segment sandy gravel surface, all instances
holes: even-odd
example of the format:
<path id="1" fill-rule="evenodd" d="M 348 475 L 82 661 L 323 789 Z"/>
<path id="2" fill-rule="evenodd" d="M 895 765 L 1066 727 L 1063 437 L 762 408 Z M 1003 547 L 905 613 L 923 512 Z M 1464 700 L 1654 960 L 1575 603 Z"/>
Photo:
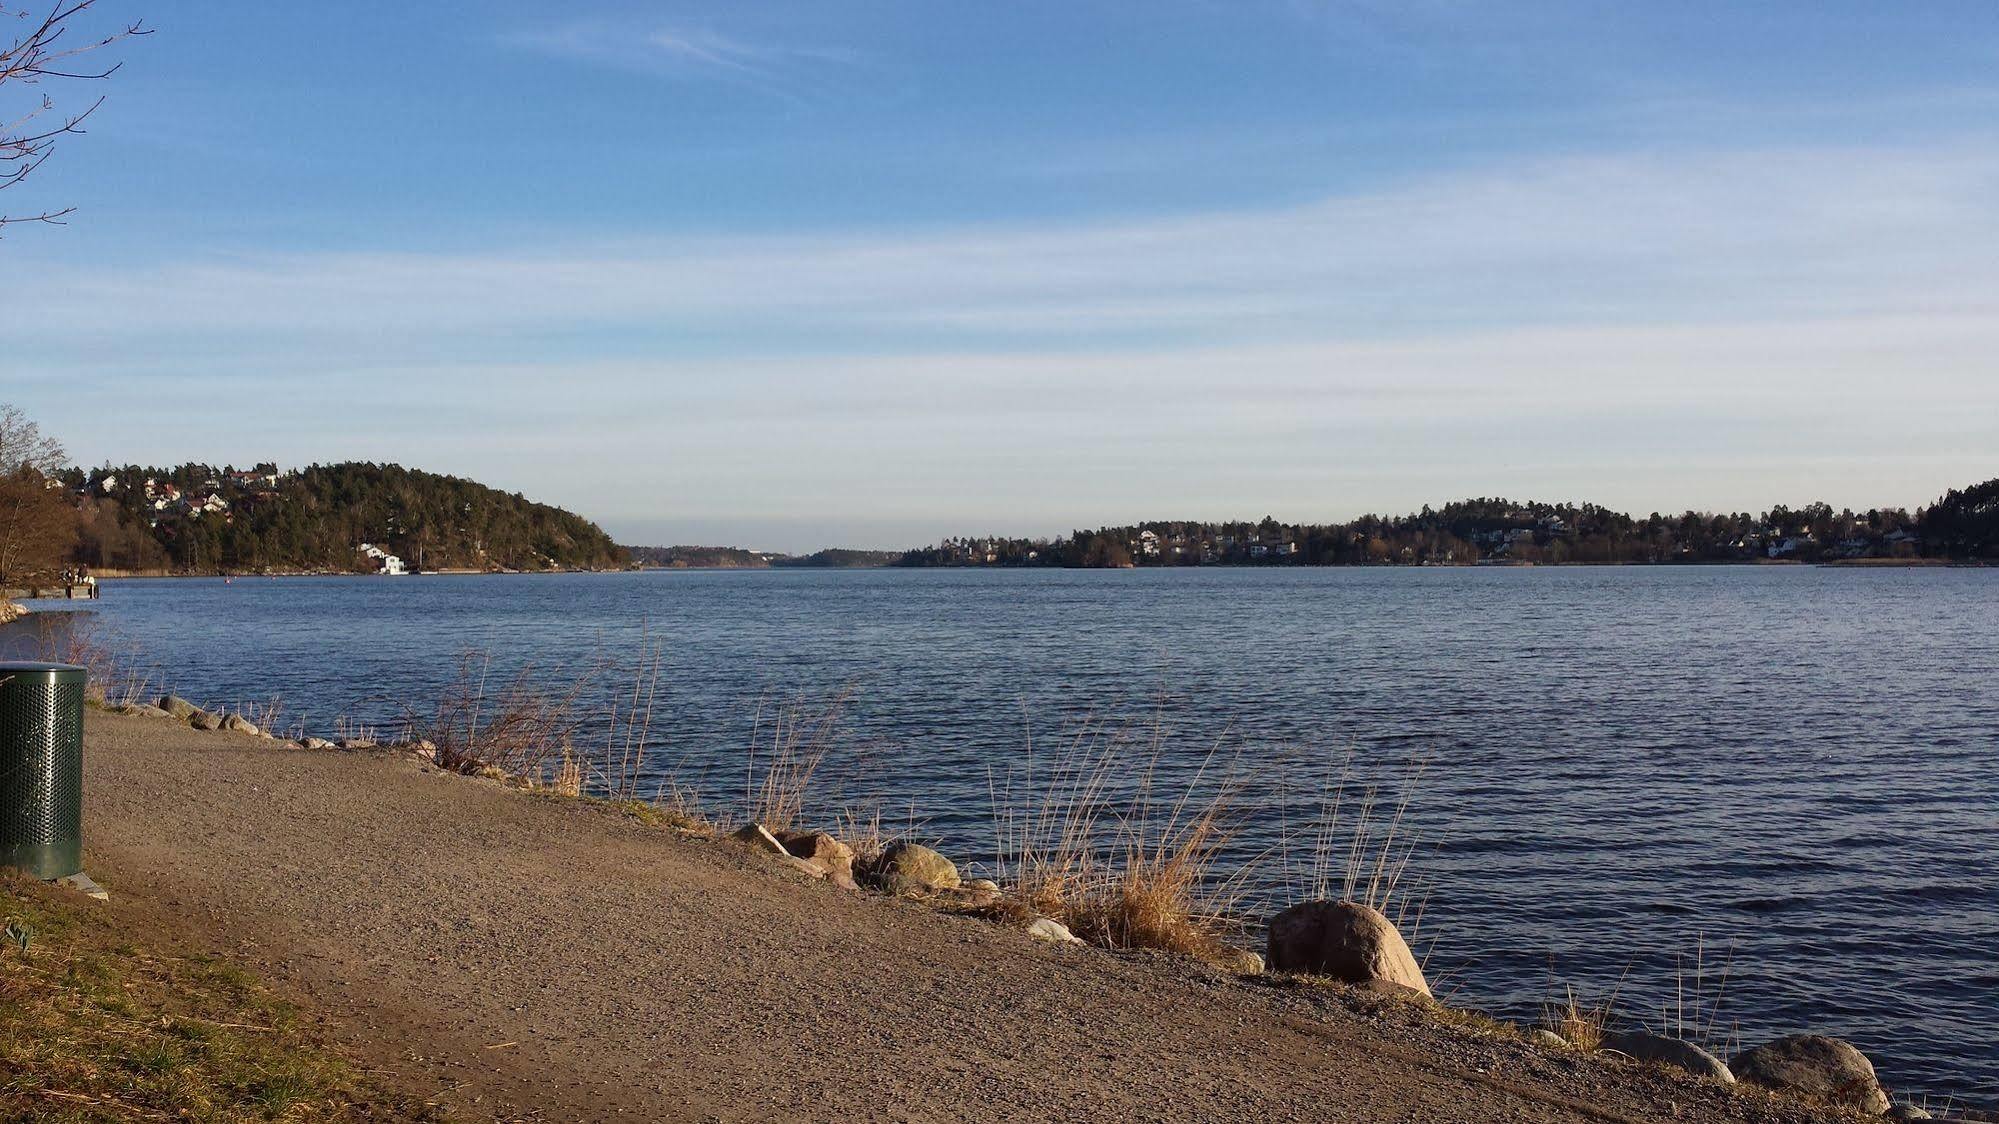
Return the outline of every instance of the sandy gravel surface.
<path id="1" fill-rule="evenodd" d="M 196 732 L 164 721 L 92 714 L 87 730 L 87 861 L 133 925 L 160 925 L 238 956 L 304 997 L 369 1065 L 440 1098 L 462 1119 L 726 1121 L 1352 1121 L 1356 1122 L 1801 1121 L 1826 1117 L 1632 1066 L 1594 1062 L 1439 1025 L 1397 1003 L 1230 979 L 1175 959 L 1038 946 L 1016 931 L 802 879 L 725 845 L 686 841 L 582 803 L 535 797 L 384 756 L 284 749 L 242 735 Z"/>

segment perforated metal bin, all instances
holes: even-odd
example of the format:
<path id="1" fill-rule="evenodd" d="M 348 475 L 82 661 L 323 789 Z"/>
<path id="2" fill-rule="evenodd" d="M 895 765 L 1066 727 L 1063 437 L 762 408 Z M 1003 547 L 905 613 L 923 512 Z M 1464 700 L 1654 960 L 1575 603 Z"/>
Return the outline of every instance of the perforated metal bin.
<path id="1" fill-rule="evenodd" d="M 86 670 L 77 666 L 43 663 L 0 663 L 0 867 L 14 867 L 39 878 L 56 879 L 82 872 L 81 838 L 83 710 Z"/>

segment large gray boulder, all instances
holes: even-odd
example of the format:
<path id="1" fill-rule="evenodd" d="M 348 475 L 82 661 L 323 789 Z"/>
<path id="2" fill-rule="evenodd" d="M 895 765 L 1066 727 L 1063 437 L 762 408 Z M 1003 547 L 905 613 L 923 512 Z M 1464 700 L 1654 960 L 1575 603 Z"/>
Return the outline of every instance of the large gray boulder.
<path id="1" fill-rule="evenodd" d="M 1792 1094 L 1822 1104 L 1853 1108 L 1872 1114 L 1884 1114 L 1890 1106 L 1889 1098 L 1880 1086 L 1872 1062 L 1849 1042 L 1824 1036 L 1807 1034 L 1784 1037 L 1734 1056 L 1729 1066 L 1741 1081 Z"/>
<path id="2" fill-rule="evenodd" d="M 905 841 L 899 841 L 888 846 L 866 871 L 866 880 L 871 884 L 894 893 L 920 893 L 938 890 L 955 890 L 961 885 L 961 875 L 953 862 L 933 849 Z"/>
<path id="3" fill-rule="evenodd" d="M 1427 995 L 1431 994 L 1418 963 L 1394 924 L 1377 910 L 1357 902 L 1317 900 L 1294 905 L 1273 916 L 1268 928 L 1267 963 L 1273 970 L 1323 976 L 1354 984 L 1385 982 Z"/>
<path id="4" fill-rule="evenodd" d="M 256 725 L 240 715 L 231 713 L 221 719 L 221 729 L 257 737 L 261 732 Z"/>
<path id="5" fill-rule="evenodd" d="M 1602 1047 L 1620 1052 L 1638 1060 L 1670 1065 L 1698 1076 L 1709 1078 L 1728 1084 L 1735 1084 L 1736 1078 L 1729 1066 L 1713 1054 L 1694 1044 L 1682 1040 L 1641 1031 L 1622 1032 L 1604 1031 Z"/>
<path id="6" fill-rule="evenodd" d="M 219 730 L 223 724 L 222 716 L 203 710 L 196 709 L 188 717 L 188 722 L 195 729 L 207 731 Z"/>
<path id="7" fill-rule="evenodd" d="M 189 719 L 200 709 L 188 700 L 172 694 L 168 694 L 160 697 L 157 704 L 158 708 L 165 711 L 173 717 L 181 719 Z"/>

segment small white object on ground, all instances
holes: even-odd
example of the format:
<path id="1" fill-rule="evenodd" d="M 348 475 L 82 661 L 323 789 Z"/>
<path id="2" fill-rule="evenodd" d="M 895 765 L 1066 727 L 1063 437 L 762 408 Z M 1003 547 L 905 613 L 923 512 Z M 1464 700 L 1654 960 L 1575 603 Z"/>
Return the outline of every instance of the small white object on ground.
<path id="1" fill-rule="evenodd" d="M 56 880 L 94 899 L 101 901 L 108 901 L 110 896 L 108 892 L 83 873 L 76 873 Z"/>

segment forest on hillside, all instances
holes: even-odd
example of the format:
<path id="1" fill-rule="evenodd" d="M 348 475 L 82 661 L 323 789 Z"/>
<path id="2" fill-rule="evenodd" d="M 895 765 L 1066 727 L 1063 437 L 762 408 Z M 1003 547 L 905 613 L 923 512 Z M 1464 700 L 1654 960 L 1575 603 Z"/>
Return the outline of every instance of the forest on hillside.
<path id="1" fill-rule="evenodd" d="M 899 566 L 1038 566 L 1077 567 L 1240 565 L 1390 565 L 1620 563 L 1722 563 L 1764 561 L 1999 560 L 1999 479 L 1946 494 L 1936 504 L 1912 514 L 1903 509 L 1837 510 L 1822 502 L 1799 508 L 1776 507 L 1760 515 L 1698 513 L 1636 517 L 1591 504 L 1557 504 L 1490 499 L 1460 501 L 1402 516 L 1367 516 L 1337 524 L 1286 524 L 1270 517 L 1255 522 L 1155 521 L 1072 532 L 1055 538 L 963 537 L 907 552 Z"/>
<path id="2" fill-rule="evenodd" d="M 626 555 L 599 526 L 576 514 L 468 480 L 391 465 L 350 462 L 282 472 L 269 463 L 244 470 L 191 463 L 169 468 L 133 465 L 65 470 L 59 478 L 75 500 L 77 530 L 71 561 L 92 568 L 191 572 L 293 570 L 345 572 L 375 570 L 379 562 L 360 552 L 364 543 L 401 558 L 412 569 L 536 570 L 616 567 L 627 563 Z"/>

